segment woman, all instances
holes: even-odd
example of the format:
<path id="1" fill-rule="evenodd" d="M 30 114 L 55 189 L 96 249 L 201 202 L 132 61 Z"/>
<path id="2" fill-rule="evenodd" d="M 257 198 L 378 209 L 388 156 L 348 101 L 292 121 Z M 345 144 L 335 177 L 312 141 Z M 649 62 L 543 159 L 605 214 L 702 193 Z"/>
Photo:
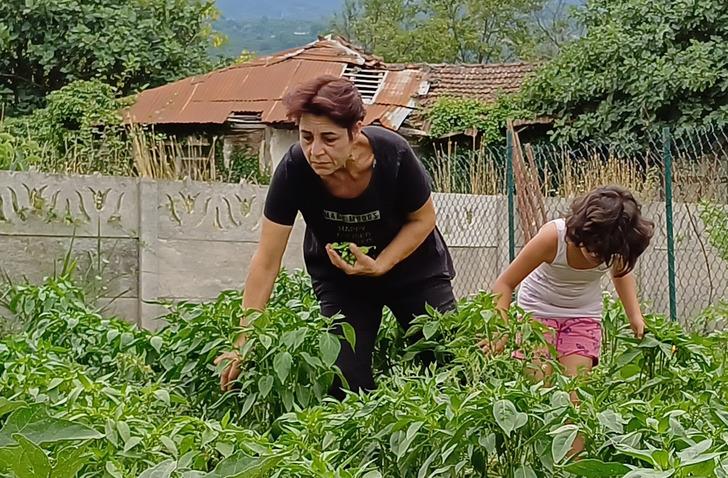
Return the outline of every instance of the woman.
<path id="1" fill-rule="evenodd" d="M 375 386 L 372 371 L 372 355 L 384 305 L 388 306 L 405 330 L 413 317 L 424 313 L 426 304 L 441 311 L 453 308 L 455 303 L 451 283 L 454 273 L 451 257 L 436 224 L 428 175 L 406 141 L 395 133 L 379 127 L 362 127 L 365 110 L 360 94 L 350 81 L 332 76 L 322 76 L 297 88 L 284 98 L 289 117 L 298 123 L 300 142 L 290 149 L 274 173 L 266 199 L 259 246 L 252 260 L 245 285 L 243 304 L 245 309 L 262 310 L 269 299 L 297 212 L 305 219 L 304 260 L 323 314 L 332 316 L 340 312 L 357 333 L 355 351 L 343 340 L 337 364 L 352 390 L 371 390 Z M 226 388 L 238 377 L 240 364 L 236 352 L 229 352 L 217 358 L 215 362 L 230 361 L 221 376 L 221 387 Z M 348 242 L 356 262 L 351 266 L 330 245 L 336 242 Z M 330 391 L 337 399 L 344 396 L 338 382 Z M 373 246 L 373 252 L 366 256 L 358 246 Z M 242 336 L 236 345 L 241 347 L 245 340 Z"/>

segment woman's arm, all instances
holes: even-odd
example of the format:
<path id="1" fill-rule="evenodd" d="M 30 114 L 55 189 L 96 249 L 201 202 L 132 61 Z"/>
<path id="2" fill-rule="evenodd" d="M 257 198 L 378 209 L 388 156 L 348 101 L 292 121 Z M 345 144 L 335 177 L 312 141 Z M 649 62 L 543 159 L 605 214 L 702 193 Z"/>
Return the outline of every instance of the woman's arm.
<path id="1" fill-rule="evenodd" d="M 332 263 L 349 275 L 380 276 L 390 271 L 393 267 L 413 253 L 424 241 L 435 228 L 436 220 L 435 208 L 431 196 L 421 208 L 409 214 L 406 222 L 392 241 L 378 256 L 376 260 L 366 255 L 355 245 L 350 246 L 352 252 L 356 258 L 354 265 L 348 265 L 328 244 L 326 249 Z"/>
<path id="2" fill-rule="evenodd" d="M 243 304 L 244 309 L 260 310 L 264 309 L 271 295 L 274 283 L 281 266 L 282 259 L 293 227 L 275 223 L 264 217 L 262 221 L 261 233 L 258 247 L 252 259 L 244 287 Z M 241 325 L 245 325 L 241 320 Z"/>
<path id="3" fill-rule="evenodd" d="M 243 302 L 243 310 L 263 310 L 269 300 L 283 257 L 292 227 L 278 224 L 264 217 L 262 223 L 260 242 L 251 262 L 250 268 L 245 283 Z M 235 342 L 235 350 L 223 353 L 214 360 L 214 364 L 226 363 L 225 368 L 221 371 L 220 384 L 222 390 L 229 390 L 235 379 L 239 376 L 241 358 L 237 350 L 245 345 L 247 338 L 245 334 L 240 334 Z M 240 322 L 241 326 L 248 325 L 245 313 Z"/>
<path id="4" fill-rule="evenodd" d="M 636 281 L 634 276 L 631 272 L 622 277 L 611 277 L 616 291 L 623 305 L 631 327 L 634 333 L 635 337 L 640 338 L 644 335 L 645 324 L 641 309 L 637 295 Z"/>

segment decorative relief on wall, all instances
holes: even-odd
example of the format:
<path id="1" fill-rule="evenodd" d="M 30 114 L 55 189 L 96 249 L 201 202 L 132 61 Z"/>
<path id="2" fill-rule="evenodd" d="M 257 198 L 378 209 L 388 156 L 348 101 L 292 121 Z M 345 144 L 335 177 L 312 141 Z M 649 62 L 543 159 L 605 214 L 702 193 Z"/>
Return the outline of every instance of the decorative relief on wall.
<path id="1" fill-rule="evenodd" d="M 179 226 L 198 228 L 210 225 L 216 229 L 222 231 L 241 227 L 252 214 L 253 206 L 256 200 L 256 196 L 244 197 L 238 194 L 228 195 L 216 195 L 200 199 L 200 193 L 194 194 L 186 194 L 179 192 L 177 198 L 170 194 L 166 195 L 170 218 Z"/>
<path id="2" fill-rule="evenodd" d="M 265 190 L 245 185 L 218 185 L 214 188 L 182 183 L 160 184 L 160 238 L 182 238 L 182 234 L 195 239 L 208 239 L 212 236 L 218 239 L 250 241 L 259 226 Z"/>
<path id="3" fill-rule="evenodd" d="M 77 228 L 87 227 L 94 230 L 108 225 L 133 230 L 138 220 L 136 201 L 130 200 L 129 194 L 124 188 L 91 186 L 91 181 L 51 181 L 42 184 L 43 176 L 36 176 L 34 181 L 18 177 L 13 181 L 0 181 L 0 225 L 14 225 L 20 227 L 29 227 L 35 224 L 52 224 Z"/>

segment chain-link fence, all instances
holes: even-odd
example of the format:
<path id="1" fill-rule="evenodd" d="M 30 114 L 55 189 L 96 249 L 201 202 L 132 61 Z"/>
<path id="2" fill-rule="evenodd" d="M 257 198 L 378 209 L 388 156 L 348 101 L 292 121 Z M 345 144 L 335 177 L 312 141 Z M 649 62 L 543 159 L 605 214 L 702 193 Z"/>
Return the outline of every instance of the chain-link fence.
<path id="1" fill-rule="evenodd" d="M 666 130 L 645 139 L 643 143 L 629 146 L 588 142 L 577 145 L 521 144 L 517 135 L 509 131 L 505 146 L 475 147 L 452 142 L 434 147 L 434 154 L 423 154 L 437 193 L 438 223 L 455 258 L 458 275 L 454 286 L 460 295 L 489 288 L 499 273 L 545 221 L 564 215 L 573 199 L 599 185 L 617 184 L 630 189 L 643 204 L 643 214 L 655 222 L 656 230 L 652 244 L 639 261 L 635 271 L 642 299 L 653 312 L 663 313 L 687 323 L 704 314 L 707 308 L 719 306 L 728 291 L 728 217 L 725 206 L 728 201 L 728 128 L 709 127 L 675 132 Z"/>

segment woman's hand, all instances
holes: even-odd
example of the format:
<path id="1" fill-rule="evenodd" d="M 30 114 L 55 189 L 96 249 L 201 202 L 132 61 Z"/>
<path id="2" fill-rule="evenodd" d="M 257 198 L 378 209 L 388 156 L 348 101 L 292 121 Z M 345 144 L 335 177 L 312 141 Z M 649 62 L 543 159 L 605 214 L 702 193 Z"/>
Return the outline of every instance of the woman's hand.
<path id="1" fill-rule="evenodd" d="M 366 276 L 375 277 L 385 274 L 388 270 L 383 264 L 363 253 L 361 249 L 352 243 L 349 247 L 356 260 L 353 265 L 348 264 L 332 247 L 330 243 L 326 245 L 326 251 L 332 264 L 343 271 L 348 275 Z"/>
<path id="2" fill-rule="evenodd" d="M 247 341 L 245 335 L 241 335 L 235 343 L 236 350 L 225 352 L 219 355 L 214 361 L 214 366 L 226 362 L 225 366 L 221 372 L 220 379 L 220 386 L 222 391 L 226 391 L 231 390 L 234 383 L 240 374 L 240 366 L 242 361 L 242 357 L 239 351 L 245 344 Z"/>

